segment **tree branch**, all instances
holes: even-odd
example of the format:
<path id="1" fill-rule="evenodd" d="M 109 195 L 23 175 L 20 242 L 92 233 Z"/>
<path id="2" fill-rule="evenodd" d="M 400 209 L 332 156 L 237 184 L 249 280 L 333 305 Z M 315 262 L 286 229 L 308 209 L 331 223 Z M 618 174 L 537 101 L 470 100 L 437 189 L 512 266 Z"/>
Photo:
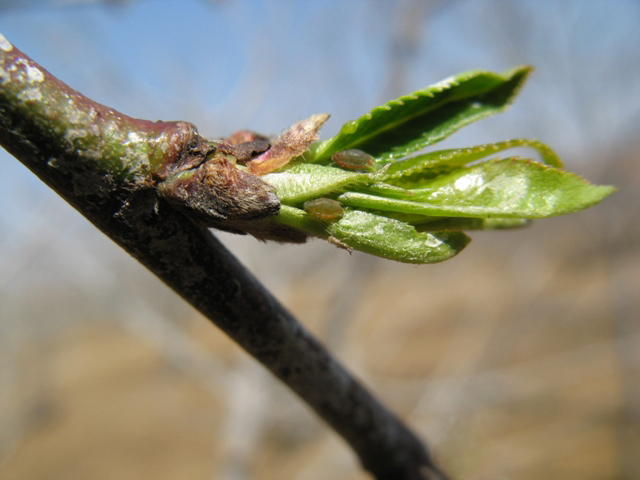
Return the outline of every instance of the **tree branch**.
<path id="1" fill-rule="evenodd" d="M 353 447 L 365 468 L 379 480 L 421 480 L 446 478 L 436 467 L 421 442 L 338 363 L 327 351 L 224 247 L 208 230 L 191 215 L 173 207 L 158 195 L 156 188 L 171 175 L 194 172 L 202 178 L 226 179 L 233 168 L 233 177 L 220 193 L 220 184 L 210 185 L 205 195 L 198 189 L 198 208 L 205 204 L 223 219 L 235 215 L 253 218 L 276 214 L 279 203 L 272 190 L 257 177 L 240 171 L 224 159 L 210 160 L 216 145 L 199 136 L 194 125 L 183 122 L 153 122 L 131 118 L 88 99 L 49 74 L 0 35 L 0 144 L 99 228 L 231 337 L 293 390 Z M 248 207 L 245 201 L 248 194 L 253 203 Z"/>

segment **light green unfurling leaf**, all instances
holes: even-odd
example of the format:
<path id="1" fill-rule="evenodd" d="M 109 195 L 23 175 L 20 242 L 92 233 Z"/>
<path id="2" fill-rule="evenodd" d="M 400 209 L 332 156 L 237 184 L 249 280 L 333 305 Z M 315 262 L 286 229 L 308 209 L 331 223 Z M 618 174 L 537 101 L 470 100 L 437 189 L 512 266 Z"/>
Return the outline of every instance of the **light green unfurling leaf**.
<path id="1" fill-rule="evenodd" d="M 597 203 L 614 191 L 612 187 L 591 185 L 577 175 L 532 161 L 512 158 L 501 160 L 493 160 L 469 167 L 461 167 L 451 172 L 425 181 L 420 188 L 407 190 L 403 198 L 391 198 L 356 192 L 346 192 L 336 199 L 346 206 L 443 217 L 490 217 L 513 218 L 541 218 L 575 212 Z"/>
<path id="2" fill-rule="evenodd" d="M 355 173 L 332 167 L 310 164 L 298 164 L 292 166 L 280 173 L 274 173 L 261 176 L 262 180 L 275 187 L 278 195 L 282 203 L 290 205 L 298 204 L 317 197 L 327 195 L 353 185 L 372 183 L 372 178 L 367 174 Z"/>
<path id="3" fill-rule="evenodd" d="M 434 263 L 446 260 L 457 254 L 469 243 L 470 239 L 463 232 L 446 232 L 420 233 L 412 226 L 400 221 L 366 212 L 355 210 L 347 210 L 341 219 L 331 224 L 327 228 L 328 233 L 346 246 L 385 258 L 407 263 Z"/>
<path id="4" fill-rule="evenodd" d="M 563 170 L 561 161 L 551 148 L 536 140 L 519 139 L 465 148 L 442 150 L 411 156 L 415 152 L 444 138 L 463 126 L 504 109 L 511 101 L 530 71 L 530 67 L 518 67 L 502 74 L 478 71 L 464 73 L 376 108 L 357 120 L 348 122 L 336 136 L 323 142 L 312 144 L 304 154 L 275 172 L 260 177 L 273 187 L 282 204 L 279 215 L 268 220 L 279 226 L 270 231 L 274 240 L 287 241 L 286 232 L 298 232 L 325 239 L 343 248 L 357 250 L 406 263 L 433 263 L 448 259 L 460 252 L 470 240 L 462 230 L 508 229 L 526 225 L 533 218 L 548 217 L 577 211 L 596 204 L 614 191 L 613 187 L 592 185 L 576 175 Z M 484 158 L 509 149 L 522 147 L 534 149 L 543 163 L 515 158 L 489 159 Z"/>

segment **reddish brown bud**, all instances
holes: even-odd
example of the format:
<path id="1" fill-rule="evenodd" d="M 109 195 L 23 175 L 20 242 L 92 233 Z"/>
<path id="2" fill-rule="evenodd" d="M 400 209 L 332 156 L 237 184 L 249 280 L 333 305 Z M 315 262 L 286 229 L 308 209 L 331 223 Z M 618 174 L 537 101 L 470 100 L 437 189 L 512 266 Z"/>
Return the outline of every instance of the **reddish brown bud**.
<path id="1" fill-rule="evenodd" d="M 329 114 L 317 114 L 292 126 L 289 130 L 283 133 L 268 151 L 250 161 L 247 165 L 250 172 L 258 175 L 262 175 L 273 171 L 285 165 L 292 159 L 303 154 L 307 149 L 309 145 L 317 140 L 319 130 L 329 117 Z"/>

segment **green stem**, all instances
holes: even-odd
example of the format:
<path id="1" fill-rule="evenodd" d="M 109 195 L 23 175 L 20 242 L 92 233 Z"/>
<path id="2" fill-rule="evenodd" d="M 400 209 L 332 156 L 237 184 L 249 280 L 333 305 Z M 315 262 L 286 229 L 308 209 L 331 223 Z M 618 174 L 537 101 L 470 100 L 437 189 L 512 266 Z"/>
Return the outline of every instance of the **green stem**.
<path id="1" fill-rule="evenodd" d="M 304 210 L 285 205 L 282 205 L 278 216 L 274 217 L 272 220 L 280 224 L 295 228 L 314 235 L 319 238 L 326 239 L 330 236 L 326 230 L 326 224 L 309 217 Z"/>

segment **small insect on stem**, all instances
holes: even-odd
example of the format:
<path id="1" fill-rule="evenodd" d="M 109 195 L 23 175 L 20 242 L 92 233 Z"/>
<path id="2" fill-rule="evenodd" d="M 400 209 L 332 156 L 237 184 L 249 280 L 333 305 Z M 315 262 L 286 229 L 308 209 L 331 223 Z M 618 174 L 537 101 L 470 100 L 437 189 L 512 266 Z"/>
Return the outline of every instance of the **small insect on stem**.
<path id="1" fill-rule="evenodd" d="M 339 202 L 325 197 L 321 197 L 316 199 L 305 202 L 303 207 L 306 212 L 317 219 L 324 221 L 330 221 L 338 219 L 343 216 L 344 210 Z"/>
<path id="2" fill-rule="evenodd" d="M 348 149 L 346 150 L 338 151 L 331 156 L 332 161 L 339 166 L 345 169 L 352 170 L 373 170 L 374 158 L 370 155 L 358 149 Z"/>

